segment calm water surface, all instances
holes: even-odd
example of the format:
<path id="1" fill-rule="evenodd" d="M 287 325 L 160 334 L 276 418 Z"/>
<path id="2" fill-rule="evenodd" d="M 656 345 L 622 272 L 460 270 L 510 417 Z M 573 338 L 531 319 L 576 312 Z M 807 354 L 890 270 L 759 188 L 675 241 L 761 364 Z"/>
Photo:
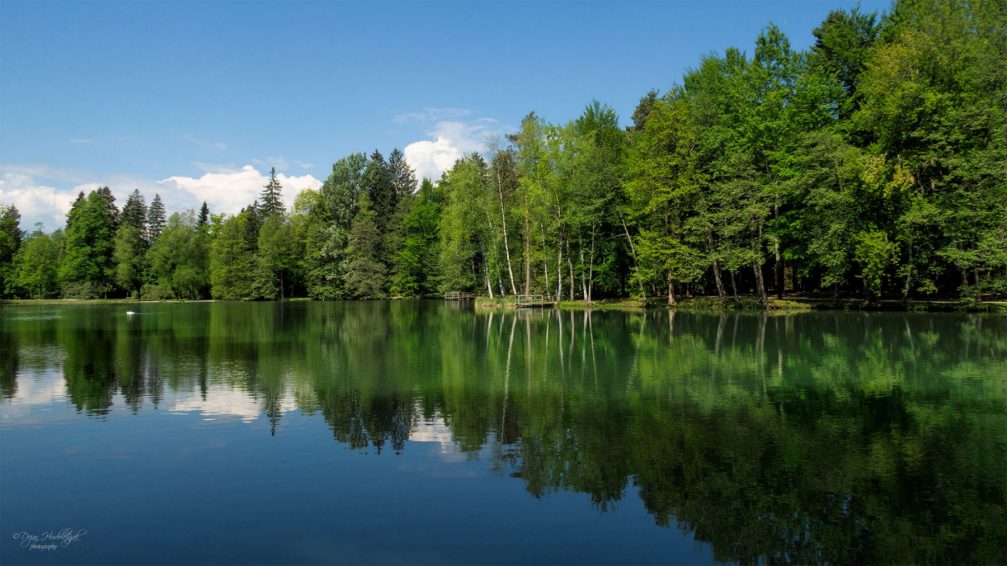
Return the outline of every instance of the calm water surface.
<path id="1" fill-rule="evenodd" d="M 369 302 L 365 303 L 148 304 L 132 306 L 0 306 L 0 563 L 331 563 L 335 562 L 582 563 L 832 562 L 836 563 L 1007 562 L 1007 318 L 997 315 L 814 313 L 786 316 L 546 311 L 486 313 L 438 302 Z M 80 537 L 59 537 L 53 550 L 32 548 L 29 537 L 64 531 Z"/>

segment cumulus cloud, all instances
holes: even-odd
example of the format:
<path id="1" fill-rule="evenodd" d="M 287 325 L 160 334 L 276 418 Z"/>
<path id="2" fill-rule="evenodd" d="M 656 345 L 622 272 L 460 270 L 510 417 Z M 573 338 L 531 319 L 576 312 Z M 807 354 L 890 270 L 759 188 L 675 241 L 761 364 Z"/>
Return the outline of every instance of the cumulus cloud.
<path id="1" fill-rule="evenodd" d="M 488 138 L 501 134 L 501 123 L 487 117 L 469 122 L 440 120 L 427 133 L 430 139 L 412 142 L 405 147 L 404 152 L 406 160 L 420 178 L 438 179 L 443 172 L 448 169 L 465 154 L 484 150 Z"/>
<path id="2" fill-rule="evenodd" d="M 197 207 L 204 200 L 214 212 L 235 213 L 258 198 L 269 177 L 251 165 L 245 165 L 239 170 L 207 172 L 199 177 L 173 176 L 159 182 L 167 188 L 175 188 L 192 196 Z M 283 197 L 287 208 L 291 208 L 297 193 L 305 189 L 318 189 L 322 183 L 311 175 L 289 176 L 283 173 L 278 173 L 277 178 L 283 186 Z"/>
<path id="3" fill-rule="evenodd" d="M 50 231 L 63 225 L 65 217 L 78 193 L 72 189 L 62 190 L 37 182 L 33 176 L 21 172 L 11 171 L 3 171 L 0 181 L 0 203 L 16 205 L 22 217 L 22 229 L 32 230 L 37 222 L 41 222 L 45 230 Z"/>
<path id="4" fill-rule="evenodd" d="M 0 164 L 0 203 L 14 204 L 22 214 L 22 229 L 32 229 L 37 222 L 42 222 L 46 231 L 62 227 L 71 205 L 81 191 L 87 192 L 102 186 L 110 186 L 120 208 L 133 189 L 139 189 L 148 203 L 159 193 L 169 212 L 197 209 L 205 200 L 213 212 L 234 214 L 257 198 L 268 181 L 268 172 L 261 172 L 251 165 L 236 168 L 223 165 L 201 163 L 200 168 L 204 173 L 197 177 L 179 175 L 160 180 L 125 174 L 100 174 L 81 170 L 33 165 Z M 318 189 L 322 182 L 310 175 L 287 175 L 281 172 L 276 176 L 283 186 L 283 197 L 287 208 L 291 208 L 297 193 L 304 189 Z"/>

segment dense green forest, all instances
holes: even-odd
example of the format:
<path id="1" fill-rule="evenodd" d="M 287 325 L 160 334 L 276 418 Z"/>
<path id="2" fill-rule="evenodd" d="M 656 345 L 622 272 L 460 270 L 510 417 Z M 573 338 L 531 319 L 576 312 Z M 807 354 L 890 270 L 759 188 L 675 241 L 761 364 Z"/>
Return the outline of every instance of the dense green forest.
<path id="1" fill-rule="evenodd" d="M 555 125 L 531 112 L 517 131 L 460 160 L 438 180 L 418 182 L 400 151 L 351 154 L 337 161 L 322 188 L 299 193 L 292 211 L 285 211 L 275 173 L 259 199 L 235 215 L 212 215 L 208 209 L 167 214 L 157 195 L 149 206 L 137 190 L 119 210 L 108 187 L 78 197 L 62 231 L 23 233 L 15 207 L 0 209 L 0 288 L 7 297 L 100 297 L 266 299 L 306 296 L 318 299 L 427 296 L 455 290 L 496 296 L 543 293 L 562 300 L 592 300 L 600 297 L 714 295 L 724 298 L 752 293 L 765 304 L 770 294 L 794 293 L 879 298 L 959 297 L 971 301 L 1007 294 L 1007 5 L 1001 0 L 899 0 L 886 15 L 834 10 L 814 31 L 815 43 L 808 51 L 796 51 L 773 24 L 758 37 L 751 53 L 734 48 L 704 58 L 669 91 L 646 93 L 625 128 L 610 107 L 593 101 L 576 120 Z"/>

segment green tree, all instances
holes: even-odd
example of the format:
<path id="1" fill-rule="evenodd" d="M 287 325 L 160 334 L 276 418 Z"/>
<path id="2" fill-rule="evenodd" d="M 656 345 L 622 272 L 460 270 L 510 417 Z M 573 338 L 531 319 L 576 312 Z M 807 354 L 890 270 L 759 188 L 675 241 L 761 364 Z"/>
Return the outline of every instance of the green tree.
<path id="1" fill-rule="evenodd" d="M 57 296 L 59 291 L 58 271 L 60 246 L 62 239 L 62 231 L 57 231 L 51 236 L 42 232 L 40 223 L 36 230 L 27 236 L 19 249 L 14 261 L 10 279 L 8 279 L 8 293 L 35 298 L 51 298 Z"/>
<path id="2" fill-rule="evenodd" d="M 270 173 L 270 179 L 264 187 L 260 197 L 261 201 L 258 209 L 262 216 L 267 219 L 276 216 L 282 216 L 285 212 L 285 208 L 282 201 L 282 186 L 276 176 L 276 171 L 274 166 Z"/>
<path id="3" fill-rule="evenodd" d="M 386 270 L 380 256 L 381 235 L 377 223 L 377 215 L 372 206 L 367 193 L 361 193 L 357 213 L 353 221 L 346 251 L 346 288 L 352 296 L 358 298 L 378 298 L 383 295 L 385 284 Z"/>
<path id="4" fill-rule="evenodd" d="M 132 295 L 138 297 L 144 281 L 145 257 L 146 246 L 142 236 L 132 224 L 123 223 L 116 233 L 113 256 L 115 264 L 115 282 L 123 289 Z"/>
<path id="5" fill-rule="evenodd" d="M 283 216 L 276 214 L 268 217 L 262 227 L 259 234 L 256 262 L 255 295 L 262 298 L 282 300 L 289 296 L 289 288 L 292 284 L 294 269 L 301 254 L 293 224 Z"/>
<path id="6" fill-rule="evenodd" d="M 23 234 L 20 228 L 20 213 L 14 205 L 8 205 L 0 204 L 0 296 L 3 296 L 4 290 L 12 286 L 11 282 L 14 259 L 22 243 Z"/>
<path id="7" fill-rule="evenodd" d="M 87 298 L 104 297 L 112 291 L 115 273 L 114 248 L 114 240 L 117 226 L 114 211 L 114 203 L 109 203 L 108 198 L 109 193 L 102 191 L 92 191 L 86 198 L 81 195 L 68 214 L 65 236 L 65 251 L 59 270 L 59 277 L 66 296 Z"/>
<path id="8" fill-rule="evenodd" d="M 158 193 L 155 196 L 148 210 L 147 217 L 147 233 L 148 243 L 152 243 L 158 238 L 166 223 L 166 210 Z"/>
<path id="9" fill-rule="evenodd" d="M 443 189 L 425 178 L 409 210 L 402 219 L 400 230 L 403 237 L 402 244 L 395 258 L 391 289 L 394 294 L 410 297 L 428 296 L 437 292 L 439 277 L 439 258 L 441 212 L 443 204 Z"/>
<path id="10" fill-rule="evenodd" d="M 253 279 L 256 261 L 255 252 L 248 241 L 248 227 L 252 213 L 248 208 L 237 215 L 229 217 L 223 221 L 210 253 L 211 293 L 215 299 L 245 299 L 254 296 Z"/>

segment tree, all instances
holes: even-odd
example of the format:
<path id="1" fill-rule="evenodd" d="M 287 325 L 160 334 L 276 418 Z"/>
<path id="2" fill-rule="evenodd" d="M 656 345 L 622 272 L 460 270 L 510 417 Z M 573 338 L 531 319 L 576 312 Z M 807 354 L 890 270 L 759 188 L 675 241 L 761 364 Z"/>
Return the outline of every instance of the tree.
<path id="1" fill-rule="evenodd" d="M 237 215 L 229 217 L 222 223 L 219 234 L 213 243 L 210 255 L 211 288 L 212 296 L 217 299 L 244 299 L 253 296 L 253 277 L 255 266 L 255 251 L 250 245 L 247 236 L 251 213 L 250 209 L 246 209 Z"/>
<path id="2" fill-rule="evenodd" d="M 487 165 L 479 154 L 470 154 L 457 161 L 453 167 L 445 173 L 440 183 L 444 201 L 441 217 L 440 238 L 440 260 L 439 267 L 441 292 L 472 292 L 484 285 L 492 297 L 492 286 L 488 280 L 485 268 L 485 255 L 487 227 L 485 210 L 482 204 L 489 194 Z"/>
<path id="3" fill-rule="evenodd" d="M 6 288 L 11 286 L 9 280 L 12 276 L 12 271 L 14 259 L 22 243 L 23 234 L 20 228 L 20 213 L 14 205 L 8 205 L 0 204 L 0 296 L 2 296 Z"/>
<path id="4" fill-rule="evenodd" d="M 203 201 L 199 214 L 197 222 L 197 226 L 204 227 L 208 225 L 210 218 L 210 212 L 206 201 Z"/>
<path id="5" fill-rule="evenodd" d="M 816 41 L 810 52 L 811 64 L 818 67 L 824 73 L 834 77 L 838 80 L 845 92 L 847 101 L 839 109 L 839 118 L 847 118 L 856 107 L 859 101 L 859 88 L 860 76 L 867 67 L 867 63 L 879 35 L 880 30 L 875 13 L 862 13 L 858 6 L 850 10 L 832 10 L 819 26 L 812 31 Z"/>
<path id="6" fill-rule="evenodd" d="M 164 227 L 166 220 L 166 210 L 158 193 L 155 196 L 149 208 L 147 216 L 147 233 L 148 243 L 153 243 L 159 236 Z"/>
<path id="7" fill-rule="evenodd" d="M 59 269 L 59 278 L 63 286 L 65 296 L 86 298 L 105 297 L 112 291 L 115 272 L 114 249 L 114 240 L 116 229 L 116 221 L 114 213 L 114 203 L 110 205 L 107 192 L 92 191 L 86 198 L 80 197 L 68 214 L 64 256 Z"/>
<path id="8" fill-rule="evenodd" d="M 126 204 L 123 207 L 121 215 L 121 224 L 132 227 L 142 238 L 146 243 L 147 239 L 147 208 L 144 198 L 137 188 L 128 197 Z"/>
<path id="9" fill-rule="evenodd" d="M 58 283 L 59 250 L 63 232 L 57 231 L 51 236 L 42 232 L 40 223 L 35 231 L 28 235 L 15 257 L 8 281 L 7 292 L 19 296 L 28 296 L 32 298 L 51 298 L 57 296 L 59 287 Z"/>
<path id="10" fill-rule="evenodd" d="M 115 264 L 115 282 L 123 289 L 138 298 L 144 281 L 145 255 L 146 247 L 145 242 L 141 234 L 132 224 L 124 223 L 116 233 L 113 256 Z"/>
<path id="11" fill-rule="evenodd" d="M 210 288 L 209 257 L 206 234 L 200 229 L 195 213 L 191 210 L 181 213 L 175 213 L 169 218 L 161 235 L 151 248 L 149 253 L 150 269 L 156 285 L 158 294 L 166 294 L 179 299 L 197 299 L 206 297 Z"/>
<path id="12" fill-rule="evenodd" d="M 401 223 L 402 244 L 395 256 L 391 287 L 392 292 L 398 295 L 410 297 L 428 296 L 437 292 L 440 277 L 439 260 L 441 213 L 443 202 L 443 188 L 435 185 L 428 179 L 424 179 L 416 196 L 409 210 L 404 216 Z"/>
<path id="13" fill-rule="evenodd" d="M 285 208 L 282 201 L 282 186 L 276 176 L 275 166 L 271 169 L 269 182 L 265 186 L 261 194 L 261 202 L 258 209 L 263 218 L 267 219 L 273 216 L 282 216 L 285 212 Z"/>
<path id="14" fill-rule="evenodd" d="M 380 240 L 381 236 L 377 223 L 377 215 L 372 206 L 367 193 L 361 193 L 358 210 L 351 229 L 346 254 L 346 286 L 352 296 L 358 298 L 378 298 L 383 295 L 386 271 L 380 257 Z"/>
<path id="15" fill-rule="evenodd" d="M 262 298 L 282 300 L 288 296 L 288 288 L 292 281 L 292 274 L 301 253 L 292 224 L 281 215 L 274 214 L 266 219 L 259 233 L 255 283 L 255 295 Z"/>

